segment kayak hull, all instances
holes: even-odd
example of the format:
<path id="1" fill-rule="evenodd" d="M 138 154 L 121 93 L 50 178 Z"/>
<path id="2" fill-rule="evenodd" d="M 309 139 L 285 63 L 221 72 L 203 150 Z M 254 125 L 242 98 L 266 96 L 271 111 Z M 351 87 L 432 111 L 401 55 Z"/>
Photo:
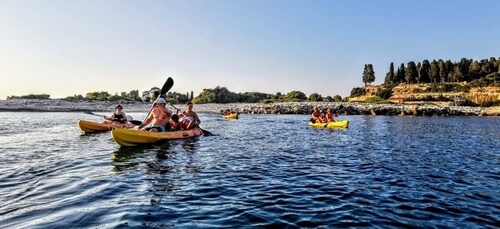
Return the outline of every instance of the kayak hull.
<path id="1" fill-rule="evenodd" d="M 158 132 L 141 131 L 133 129 L 113 129 L 111 132 L 112 139 L 121 146 L 135 146 L 145 144 L 152 144 L 157 142 L 170 140 L 181 139 L 196 137 L 202 135 L 201 129 L 195 127 L 195 129 L 180 131 Z"/>
<path id="2" fill-rule="evenodd" d="M 308 125 L 311 126 L 315 127 L 332 128 L 348 128 L 349 124 L 349 121 L 347 120 L 339 120 L 337 121 L 325 123 L 321 123 L 315 122 L 317 123 L 309 122 Z"/>
<path id="3" fill-rule="evenodd" d="M 78 125 L 80 129 L 86 133 L 94 133 L 108 131 L 112 129 L 111 124 L 101 123 L 94 122 L 90 121 L 83 120 L 79 120 Z"/>
<path id="4" fill-rule="evenodd" d="M 238 119 L 239 115 L 239 113 L 231 113 L 233 114 L 225 115 L 224 116 L 225 118 L 230 119 Z"/>
<path id="5" fill-rule="evenodd" d="M 79 128 L 87 134 L 91 133 L 95 133 L 108 131 L 114 128 L 132 128 L 135 126 L 131 125 L 127 125 L 118 123 L 103 123 L 95 122 L 84 120 L 79 120 L 78 124 Z"/>

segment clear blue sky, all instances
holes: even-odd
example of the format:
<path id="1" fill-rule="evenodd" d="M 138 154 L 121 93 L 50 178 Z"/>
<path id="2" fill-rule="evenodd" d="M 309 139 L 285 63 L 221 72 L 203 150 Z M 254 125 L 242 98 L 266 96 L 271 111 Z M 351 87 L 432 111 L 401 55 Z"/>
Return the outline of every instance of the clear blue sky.
<path id="1" fill-rule="evenodd" d="M 365 64 L 373 64 L 376 76 L 376 84 L 382 83 L 391 61 L 396 64 L 441 58 L 458 61 L 463 57 L 477 59 L 500 57 L 500 1 L 494 0 L 419 0 L 342 0 L 300 0 L 224 0 L 131 1 L 121 0 L 97 1 L 87 0 L 0 0 L 0 100 L 9 95 L 20 95 L 46 93 L 56 98 L 93 91 L 106 91 L 113 93 L 137 89 L 141 92 L 155 86 L 160 87 L 169 75 L 176 81 L 172 90 L 184 93 L 193 90 L 196 96 L 204 88 L 223 86 L 234 92 L 256 91 L 270 93 L 299 90 L 309 94 L 315 92 L 322 94 L 347 96 L 353 87 L 363 85 L 361 75 Z"/>

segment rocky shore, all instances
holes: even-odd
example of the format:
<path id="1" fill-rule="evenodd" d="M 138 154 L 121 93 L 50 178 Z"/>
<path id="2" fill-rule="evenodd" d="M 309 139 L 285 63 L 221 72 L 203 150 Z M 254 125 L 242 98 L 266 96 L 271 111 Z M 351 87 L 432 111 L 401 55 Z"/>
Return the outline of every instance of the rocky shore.
<path id="1" fill-rule="evenodd" d="M 318 106 L 321 110 L 330 107 L 345 115 L 390 115 L 394 116 L 398 115 L 435 116 L 500 116 L 500 111 L 499 107 L 490 108 L 476 107 L 454 106 L 419 105 L 397 104 L 379 104 L 363 103 L 341 102 L 293 102 L 289 103 L 274 103 L 270 104 L 248 103 L 212 104 L 195 104 L 195 110 L 202 113 L 220 113 L 221 110 L 230 109 L 234 111 L 246 114 L 310 114 L 313 107 Z M 81 101 L 73 102 L 62 100 L 53 99 L 49 100 L 0 100 L 0 111 L 59 112 L 77 112 L 88 111 L 111 112 L 118 103 L 114 102 L 100 101 Z M 143 112 L 149 110 L 151 104 L 140 102 L 121 102 L 126 112 Z M 185 105 L 173 105 L 178 108 L 183 109 Z"/>

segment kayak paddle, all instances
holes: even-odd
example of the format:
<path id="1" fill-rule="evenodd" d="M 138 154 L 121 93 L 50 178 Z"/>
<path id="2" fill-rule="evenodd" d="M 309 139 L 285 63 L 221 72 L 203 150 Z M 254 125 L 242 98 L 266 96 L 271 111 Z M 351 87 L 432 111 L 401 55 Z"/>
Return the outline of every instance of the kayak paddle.
<path id="1" fill-rule="evenodd" d="M 141 121 L 137 120 L 129 120 L 127 121 L 135 125 L 141 125 L 142 123 Z M 99 115 L 89 111 L 87 111 L 83 112 L 83 113 L 92 115 L 102 117 L 104 117 L 104 115 Z M 131 117 L 130 115 L 129 117 Z"/>

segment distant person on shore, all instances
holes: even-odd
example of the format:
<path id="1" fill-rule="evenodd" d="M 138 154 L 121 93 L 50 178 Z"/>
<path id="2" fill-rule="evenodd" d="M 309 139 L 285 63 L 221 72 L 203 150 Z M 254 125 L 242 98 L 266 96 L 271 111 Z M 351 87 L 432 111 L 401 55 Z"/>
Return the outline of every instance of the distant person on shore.
<path id="1" fill-rule="evenodd" d="M 110 116 L 103 116 L 104 120 L 105 119 L 104 123 L 110 124 L 114 126 L 112 127 L 122 127 L 120 128 L 126 127 L 130 125 L 133 127 L 133 124 L 128 124 L 128 120 L 127 115 L 123 112 L 123 108 L 121 105 L 117 105 L 112 115 Z"/>
<path id="2" fill-rule="evenodd" d="M 321 123 L 324 122 L 322 117 L 322 113 L 319 110 L 317 106 L 316 106 L 314 107 L 313 108 L 313 113 L 311 115 L 311 122 L 315 123 L 317 122 Z"/>
<path id="3" fill-rule="evenodd" d="M 166 103 L 167 103 L 165 99 L 161 97 L 157 97 L 159 98 L 153 103 L 153 107 L 149 115 L 144 122 L 144 123 L 139 126 L 139 130 L 154 132 L 164 132 L 169 130 L 170 128 L 169 122 L 171 118 L 172 113 L 166 108 Z"/>
<path id="4" fill-rule="evenodd" d="M 182 124 L 183 122 L 184 128 L 185 130 L 191 129 L 197 126 L 201 123 L 201 121 L 198 116 L 196 112 L 193 111 L 193 103 L 189 101 L 186 105 L 186 110 L 180 115 L 181 119 Z"/>

